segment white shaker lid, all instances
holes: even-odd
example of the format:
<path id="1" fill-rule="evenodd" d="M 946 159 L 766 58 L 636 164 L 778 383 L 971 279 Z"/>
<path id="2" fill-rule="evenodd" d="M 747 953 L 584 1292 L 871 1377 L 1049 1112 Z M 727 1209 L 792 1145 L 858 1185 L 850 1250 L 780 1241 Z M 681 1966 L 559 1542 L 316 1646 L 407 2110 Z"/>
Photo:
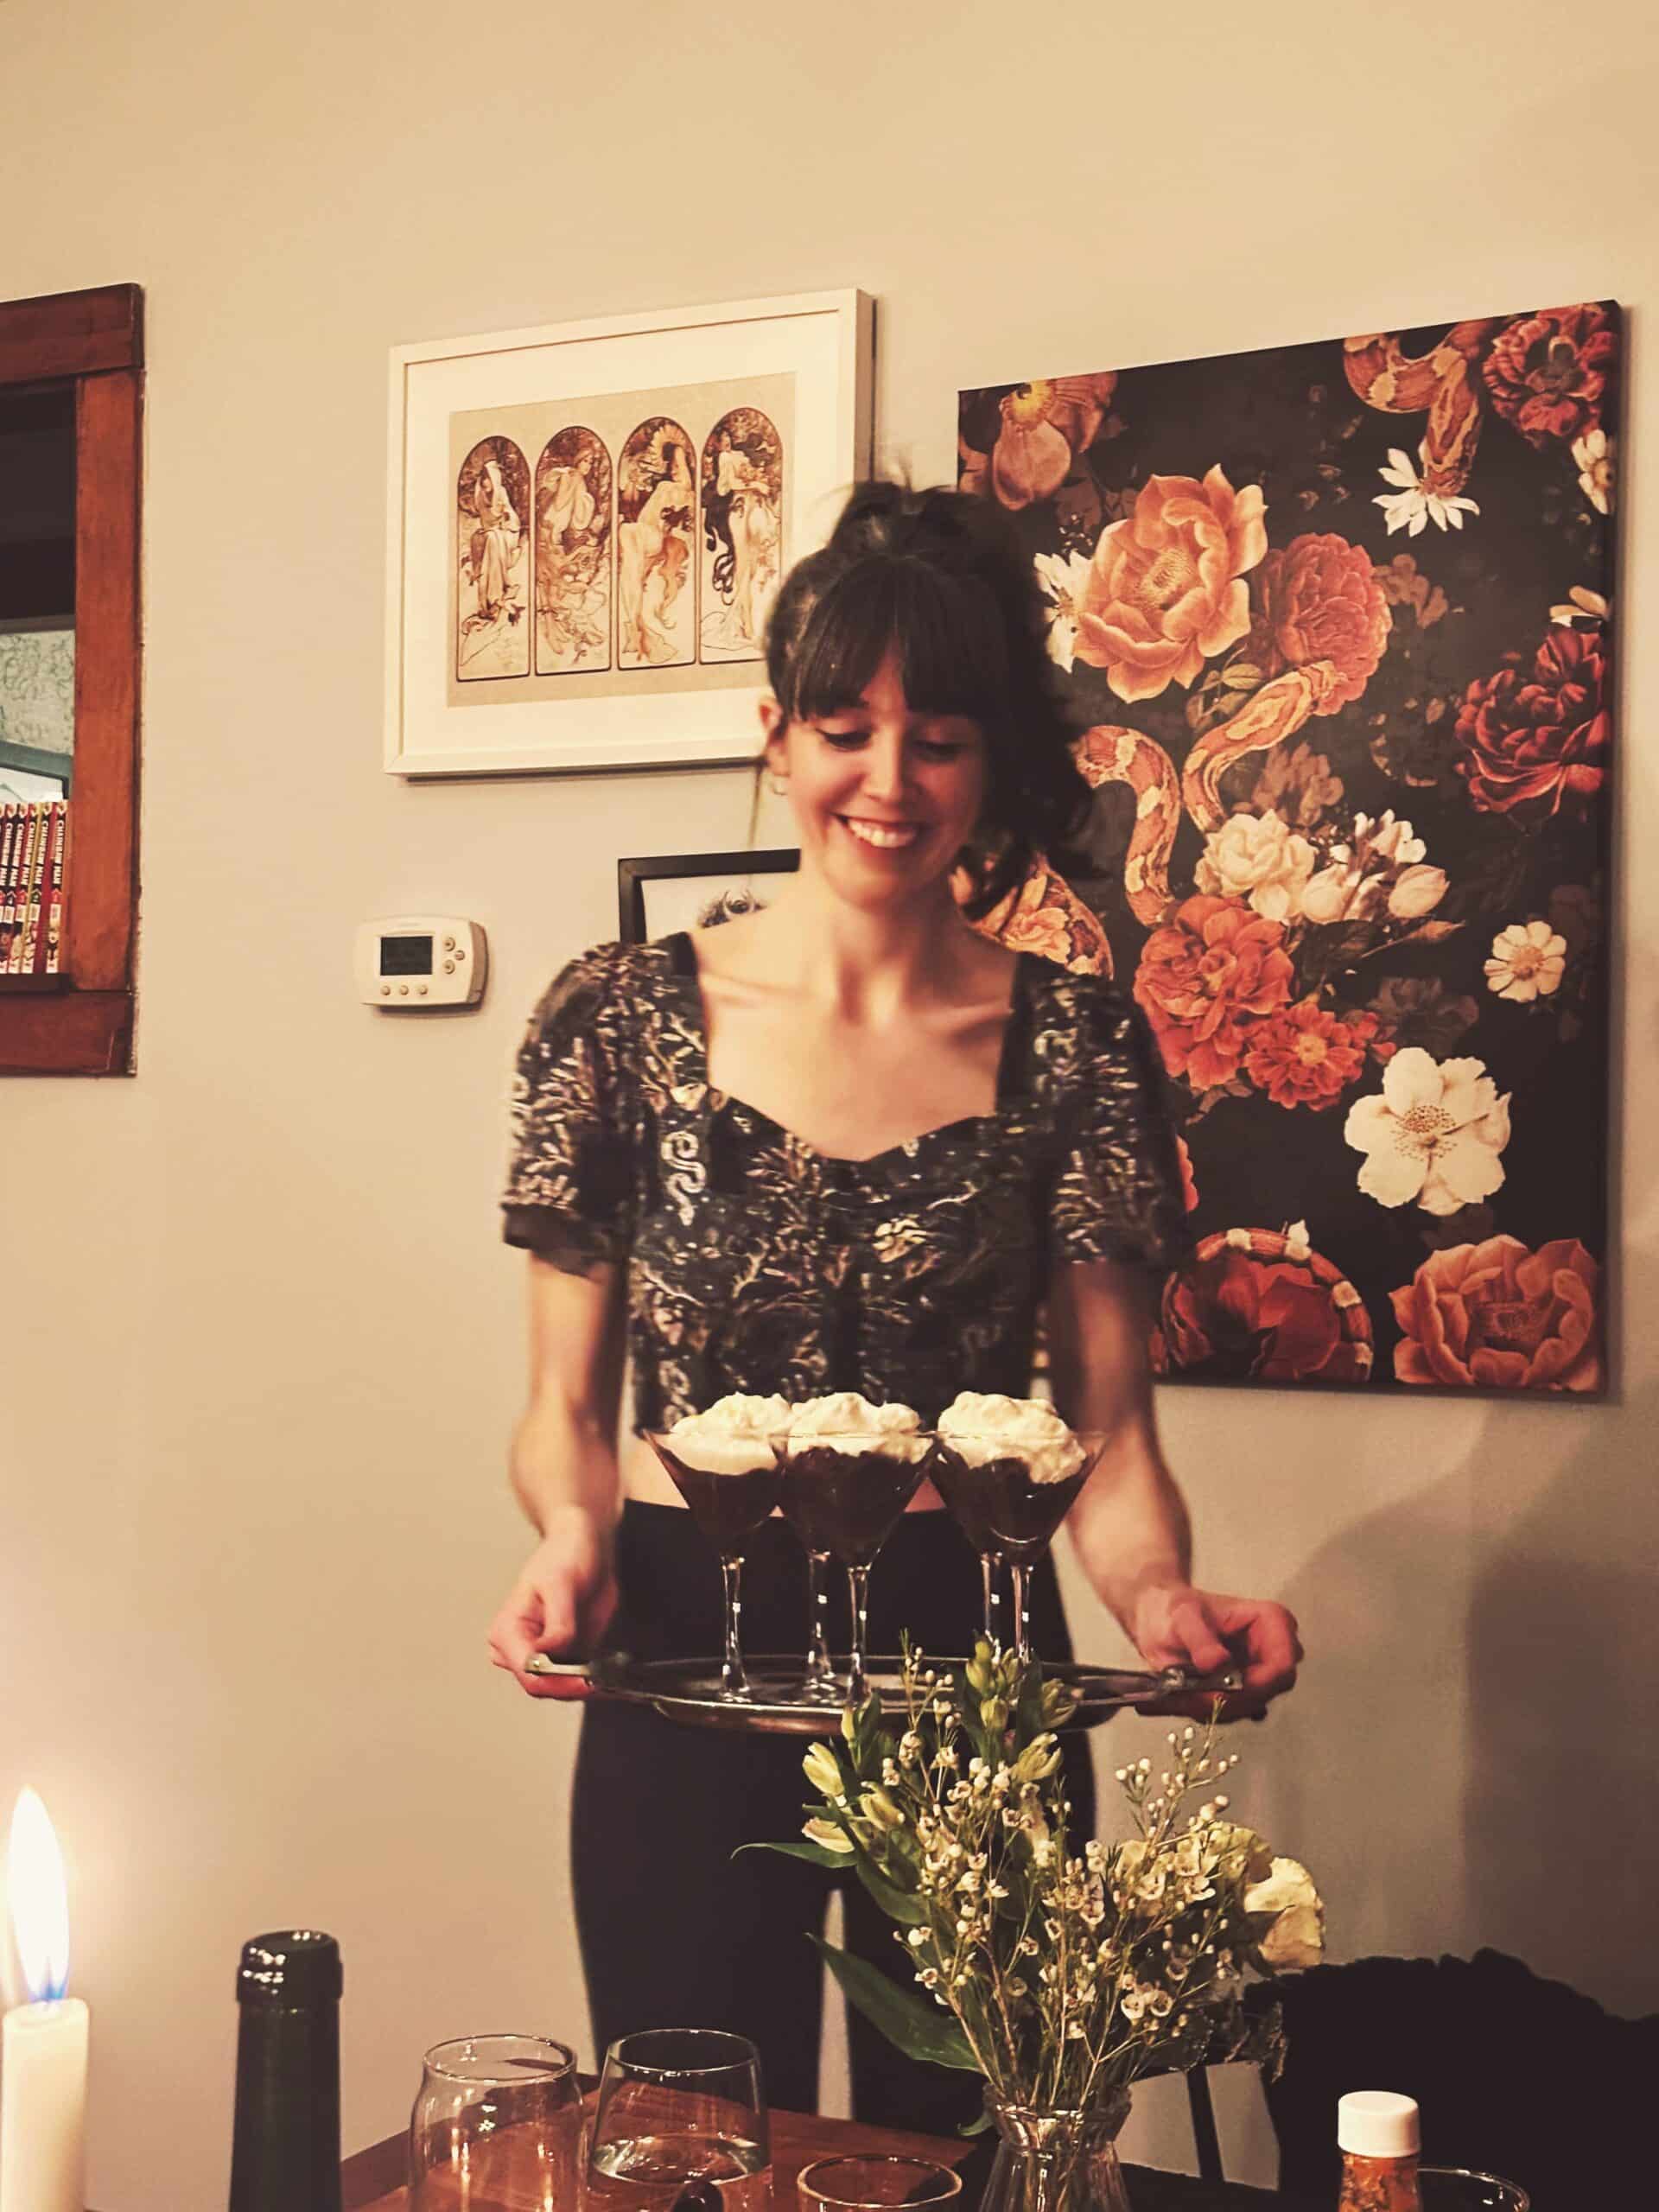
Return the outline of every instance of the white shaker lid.
<path id="1" fill-rule="evenodd" d="M 1361 2090 L 1341 2095 L 1338 2107 L 1338 2142 L 1340 2151 L 1373 2158 L 1396 2158 L 1417 2155 L 1421 2146 L 1420 2112 L 1416 2101 L 1407 2095 L 1382 2090 Z"/>

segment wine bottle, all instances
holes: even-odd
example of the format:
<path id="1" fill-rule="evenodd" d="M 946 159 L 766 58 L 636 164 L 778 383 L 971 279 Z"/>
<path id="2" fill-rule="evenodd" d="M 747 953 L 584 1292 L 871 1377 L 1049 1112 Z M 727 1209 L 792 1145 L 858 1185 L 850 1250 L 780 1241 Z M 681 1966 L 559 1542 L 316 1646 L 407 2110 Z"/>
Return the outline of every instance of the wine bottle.
<path id="1" fill-rule="evenodd" d="M 243 1946 L 237 1980 L 239 2020 L 229 2212 L 340 2212 L 339 2012 L 343 1973 L 334 1938 L 306 1929 L 257 1936 Z"/>

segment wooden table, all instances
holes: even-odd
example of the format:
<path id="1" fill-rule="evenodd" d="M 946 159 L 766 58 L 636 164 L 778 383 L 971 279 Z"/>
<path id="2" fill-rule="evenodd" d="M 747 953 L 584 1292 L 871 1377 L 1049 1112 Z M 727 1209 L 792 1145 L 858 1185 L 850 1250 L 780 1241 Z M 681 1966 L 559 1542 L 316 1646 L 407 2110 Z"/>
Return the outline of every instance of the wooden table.
<path id="1" fill-rule="evenodd" d="M 920 2157 L 956 2168 L 976 2152 L 977 2142 L 871 2127 L 847 2121 L 773 2110 L 771 2114 L 773 2212 L 795 2212 L 795 2183 L 802 2167 L 818 2157 L 884 2153 Z M 1329 2212 L 1281 2196 L 1233 2183 L 1206 2183 L 1189 2177 L 1131 2166 L 1125 2170 L 1133 2212 Z M 405 2143 L 399 2134 L 347 2160 L 343 2170 L 344 2212 L 407 2212 L 407 2191 L 404 2185 Z"/>

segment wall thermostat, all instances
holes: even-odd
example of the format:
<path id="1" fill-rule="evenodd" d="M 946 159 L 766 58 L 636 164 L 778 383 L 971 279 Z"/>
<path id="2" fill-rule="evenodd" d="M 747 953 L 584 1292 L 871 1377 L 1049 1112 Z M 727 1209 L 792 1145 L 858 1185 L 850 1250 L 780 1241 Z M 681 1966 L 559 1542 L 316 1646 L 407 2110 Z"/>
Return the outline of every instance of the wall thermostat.
<path id="1" fill-rule="evenodd" d="M 366 922 L 357 931 L 354 967 L 359 994 L 364 1001 L 386 1010 L 420 1011 L 476 1004 L 482 995 L 487 971 L 487 941 L 481 925 L 456 917 L 413 916 Z"/>

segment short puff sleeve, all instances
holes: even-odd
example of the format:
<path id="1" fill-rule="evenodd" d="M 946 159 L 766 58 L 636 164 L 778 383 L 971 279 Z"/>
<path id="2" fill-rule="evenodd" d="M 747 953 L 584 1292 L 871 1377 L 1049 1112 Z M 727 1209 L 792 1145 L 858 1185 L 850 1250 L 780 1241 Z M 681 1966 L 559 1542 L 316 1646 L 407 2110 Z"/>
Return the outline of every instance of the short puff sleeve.
<path id="1" fill-rule="evenodd" d="M 1056 1085 L 1058 1159 L 1051 1202 L 1050 1250 L 1055 1263 L 1112 1261 L 1162 1273 L 1185 1262 L 1192 1249 L 1182 1178 L 1155 1041 L 1140 1010 L 1098 976 L 1068 978 L 1071 1020 L 1061 1020 L 1046 1041 L 1050 1075 Z"/>
<path id="2" fill-rule="evenodd" d="M 585 1275 L 625 1261 L 632 1235 L 634 1147 L 628 1081 L 632 1007 L 620 946 L 600 946 L 572 961 L 551 984 L 530 1021 L 517 1061 L 511 1110 L 514 1144 L 503 1203 L 505 1241 L 529 1250 L 567 1273 Z"/>

